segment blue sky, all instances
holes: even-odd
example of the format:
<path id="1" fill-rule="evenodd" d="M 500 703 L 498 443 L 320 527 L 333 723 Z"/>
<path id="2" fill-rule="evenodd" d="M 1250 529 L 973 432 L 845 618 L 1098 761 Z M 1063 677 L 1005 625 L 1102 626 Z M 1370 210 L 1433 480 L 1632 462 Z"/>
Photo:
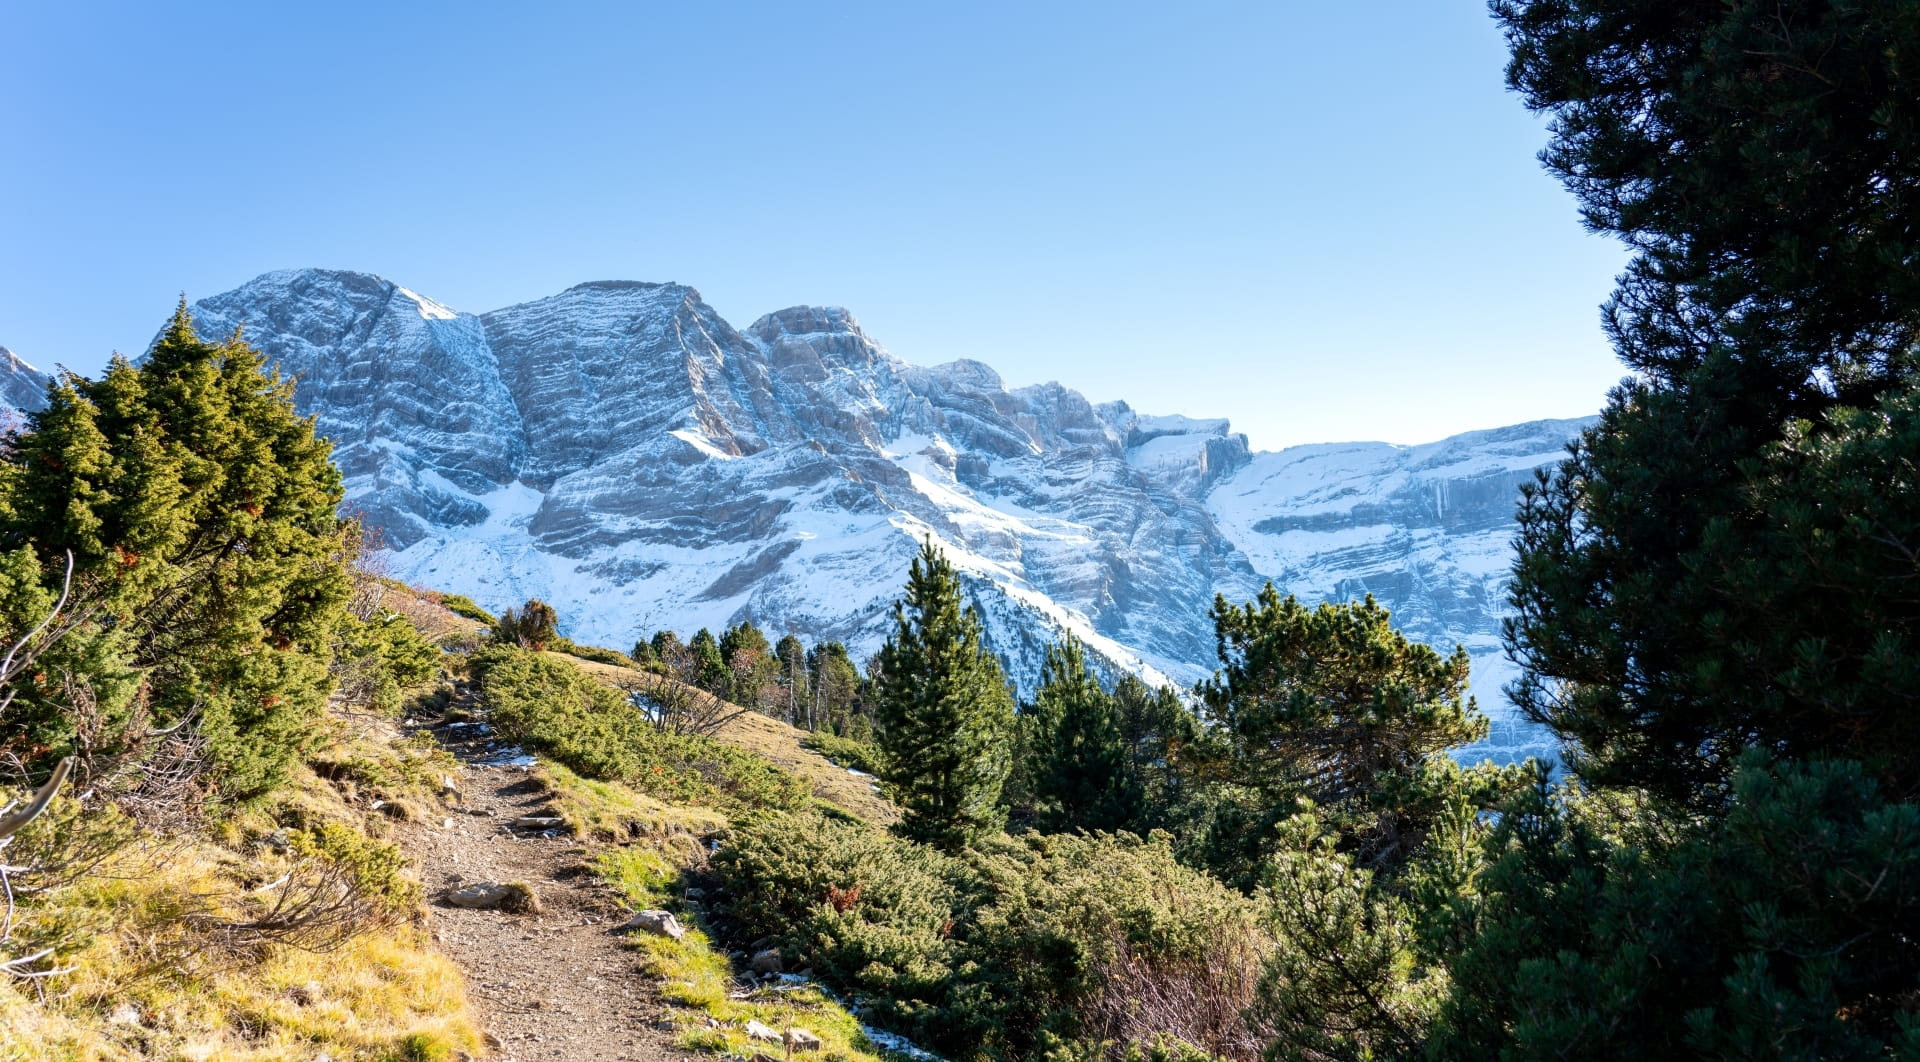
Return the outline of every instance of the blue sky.
<path id="1" fill-rule="evenodd" d="M 1018 385 L 1057 379 L 1097 400 L 1124 398 L 1143 411 L 1229 417 L 1261 448 L 1359 437 L 1409 443 L 1539 417 L 1590 414 L 1622 372 L 1599 334 L 1597 309 L 1625 258 L 1614 243 L 1582 232 L 1572 200 L 1534 161 L 1546 128 L 1502 88 L 1502 40 L 1479 0 L 1137 4 L 1126 3 L 106 4 L 13 0 L 0 10 L 0 342 L 39 364 L 97 371 L 111 350 L 140 350 L 179 295 L 213 295 L 270 269 L 314 265 L 376 272 L 463 310 L 484 311 L 598 278 L 688 282 L 736 326 L 793 303 L 843 304 L 893 353 L 922 365 L 973 356 Z"/>

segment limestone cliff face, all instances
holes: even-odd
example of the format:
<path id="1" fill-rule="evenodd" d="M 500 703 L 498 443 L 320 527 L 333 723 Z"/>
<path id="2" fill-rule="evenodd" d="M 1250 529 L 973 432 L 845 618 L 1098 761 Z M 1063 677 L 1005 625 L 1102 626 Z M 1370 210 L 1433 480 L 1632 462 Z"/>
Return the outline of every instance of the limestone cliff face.
<path id="1" fill-rule="evenodd" d="M 994 642 L 1023 686 L 1036 680 L 1042 647 L 1063 629 L 1076 631 L 1110 666 L 1191 682 L 1213 666 L 1208 610 L 1216 594 L 1243 601 L 1267 579 L 1309 601 L 1374 593 L 1417 637 L 1473 650 L 1485 707 L 1499 715 L 1497 635 L 1516 489 L 1585 423 L 1547 420 L 1414 447 L 1344 443 L 1254 454 L 1225 421 L 1142 415 L 1122 402 L 1096 406 L 1060 384 L 1009 390 L 986 364 L 914 367 L 885 352 L 842 308 L 791 307 L 736 331 L 686 286 L 615 281 L 583 284 L 551 297 L 472 316 L 368 274 L 310 270 L 270 274 L 192 307 L 202 330 L 221 334 L 236 326 L 299 381 L 298 402 L 334 441 L 354 505 L 383 530 L 400 577 L 467 593 L 495 609 L 538 595 L 556 605 L 575 638 L 620 647 L 663 626 L 685 631 L 750 618 L 770 631 L 848 640 L 861 655 L 877 647 L 917 543 L 931 535 L 964 571 Z M 1498 741 L 1509 752 L 1539 747 L 1535 735 L 1507 727 Z"/>

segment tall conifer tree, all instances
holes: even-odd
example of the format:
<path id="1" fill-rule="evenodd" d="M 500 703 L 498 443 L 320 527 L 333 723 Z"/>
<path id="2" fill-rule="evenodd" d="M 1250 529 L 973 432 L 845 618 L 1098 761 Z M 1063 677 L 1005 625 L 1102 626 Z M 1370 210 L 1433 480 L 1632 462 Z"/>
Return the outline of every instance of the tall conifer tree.
<path id="1" fill-rule="evenodd" d="M 881 675 L 876 688 L 875 720 L 883 759 L 883 777 L 904 813 L 895 830 L 902 836 L 956 852 L 1002 825 L 999 797 L 1011 769 L 1012 699 L 999 663 L 983 646 L 979 615 L 963 604 L 960 584 L 952 566 L 929 538 L 912 564 L 904 598 L 894 606 L 896 630 L 880 651 Z"/>
<path id="2" fill-rule="evenodd" d="M 1071 635 L 1047 649 L 1041 683 L 1031 708 L 1027 748 L 1030 783 L 1038 828 L 1049 831 L 1138 829 L 1143 796 L 1117 723 L 1113 698 L 1087 669 L 1082 644 Z"/>

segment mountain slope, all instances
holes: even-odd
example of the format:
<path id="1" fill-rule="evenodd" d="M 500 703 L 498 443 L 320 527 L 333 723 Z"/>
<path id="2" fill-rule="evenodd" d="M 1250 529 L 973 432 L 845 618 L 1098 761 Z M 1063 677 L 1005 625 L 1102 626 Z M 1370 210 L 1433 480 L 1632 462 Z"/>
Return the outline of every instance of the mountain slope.
<path id="1" fill-rule="evenodd" d="M 475 317 L 365 273 L 307 270 L 272 273 L 192 307 L 203 332 L 237 328 L 300 380 L 299 403 L 335 441 L 353 502 L 383 533 L 401 577 L 467 593 L 495 609 L 538 595 L 556 605 L 575 638 L 622 647 L 662 626 L 688 631 L 750 618 L 772 632 L 845 639 L 862 655 L 883 639 L 908 560 L 922 537 L 933 536 L 967 577 L 994 644 L 1024 687 L 1036 679 L 1042 646 L 1064 628 L 1083 636 L 1107 665 L 1190 682 L 1212 666 L 1209 610 L 1216 594 L 1243 601 L 1267 579 L 1310 600 L 1375 593 L 1415 637 L 1472 649 L 1486 708 L 1499 715 L 1497 632 L 1515 487 L 1553 459 L 1583 421 L 1541 421 L 1414 447 L 1348 443 L 1255 454 L 1225 421 L 1141 415 L 1122 402 L 1097 406 L 1058 384 L 1010 390 L 980 362 L 914 367 L 888 354 L 841 308 L 795 307 L 736 330 L 683 285 L 601 281 Z M 1515 730 L 1498 739 L 1509 752 L 1538 748 L 1538 738 Z"/>
<path id="2" fill-rule="evenodd" d="M 35 367 L 4 346 L 0 346 L 0 418 L 16 420 L 26 413 L 42 409 L 46 404 L 45 392 L 51 377 Z"/>

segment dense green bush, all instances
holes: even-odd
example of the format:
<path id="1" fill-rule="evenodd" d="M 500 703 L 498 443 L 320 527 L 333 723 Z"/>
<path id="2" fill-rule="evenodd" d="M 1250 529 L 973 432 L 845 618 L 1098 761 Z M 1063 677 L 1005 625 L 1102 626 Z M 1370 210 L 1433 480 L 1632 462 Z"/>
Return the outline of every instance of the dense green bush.
<path id="1" fill-rule="evenodd" d="M 393 612 L 381 612 L 364 621 L 344 612 L 334 644 L 334 672 L 340 694 L 350 702 L 362 704 L 384 714 L 399 714 L 405 691 L 432 681 L 439 668 L 442 651 L 426 639 L 408 619 Z"/>
<path id="2" fill-rule="evenodd" d="M 805 815 L 771 817 L 733 830 L 713 864 L 724 885 L 723 915 L 743 942 L 767 936 L 831 984 L 860 996 L 871 1019 L 956 1058 L 1023 1058 L 1097 1044 L 1148 1047 L 1169 1035 L 1226 1056 L 1251 1057 L 1258 1051 L 1240 1018 L 1267 947 L 1253 902 L 1178 862 L 1164 836 L 1146 841 L 1127 835 L 1042 836 L 992 842 L 985 850 L 952 857 L 869 826 Z"/>
<path id="3" fill-rule="evenodd" d="M 496 617 L 473 601 L 470 597 L 458 594 L 445 594 L 440 599 L 440 605 L 454 614 L 492 626 L 498 622 Z"/>
<path id="4" fill-rule="evenodd" d="M 819 752 L 837 765 L 876 775 L 880 773 L 880 753 L 878 748 L 870 743 L 821 731 L 808 734 L 802 741 L 803 746 Z"/>
<path id="5" fill-rule="evenodd" d="M 106 653 L 71 670 L 76 681 L 137 672 L 140 692 L 119 703 L 98 685 L 87 699 L 99 703 L 110 725 L 116 710 L 132 705 L 162 727 L 189 721 L 201 739 L 221 794 L 231 798 L 255 798 L 277 787 L 320 732 L 315 725 L 332 688 L 331 643 L 348 596 L 352 527 L 336 514 L 344 493 L 326 441 L 315 437 L 313 421 L 294 412 L 292 382 L 266 370 L 262 354 L 235 338 L 209 343 L 198 337 L 184 303 L 139 365 L 116 356 L 98 381 L 66 374 L 47 393 L 48 403 L 0 453 L 0 549 L 31 548 L 46 568 L 45 583 L 58 585 L 70 555 L 80 595 L 67 614 L 92 619 L 70 651 Z M 69 735 L 33 732 L 60 705 L 80 702 L 62 693 L 30 706 L 7 743 L 28 756 L 61 751 Z"/>
<path id="6" fill-rule="evenodd" d="M 559 639 L 551 648 L 580 659 L 615 666 L 638 669 L 639 665 L 628 655 L 615 650 L 594 646 L 584 646 L 573 642 L 569 639 Z"/>
<path id="7" fill-rule="evenodd" d="M 475 654 L 471 665 L 491 721 L 502 736 L 556 760 L 585 777 L 621 782 L 671 802 L 739 810 L 798 810 L 811 798 L 806 784 L 758 755 L 703 737 L 662 731 L 625 695 L 592 679 L 569 662 L 498 644 Z"/>

